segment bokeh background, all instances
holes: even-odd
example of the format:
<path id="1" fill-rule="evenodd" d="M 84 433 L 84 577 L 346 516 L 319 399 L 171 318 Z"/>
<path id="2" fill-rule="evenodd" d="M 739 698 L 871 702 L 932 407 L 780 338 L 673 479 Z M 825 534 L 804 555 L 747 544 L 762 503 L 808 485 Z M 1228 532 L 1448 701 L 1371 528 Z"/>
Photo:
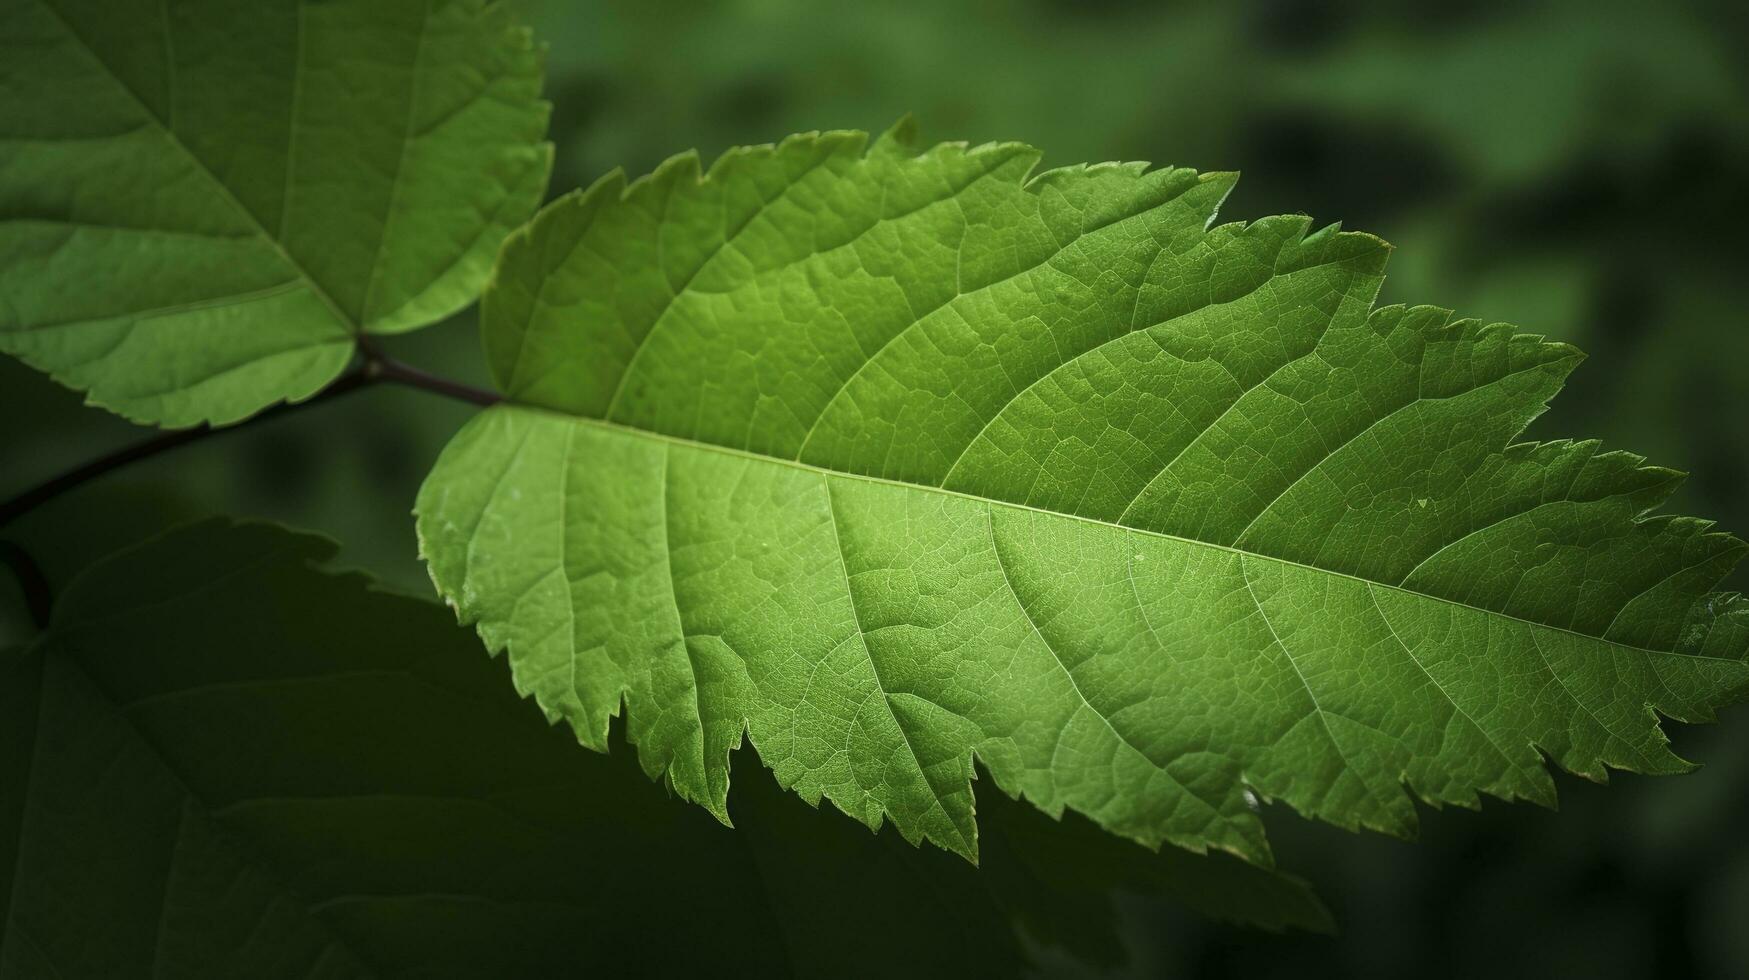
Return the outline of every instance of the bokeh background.
<path id="1" fill-rule="evenodd" d="M 1383 301 L 1437 304 L 1574 343 L 1592 356 L 1531 435 L 1597 437 L 1693 474 L 1671 508 L 1749 530 L 1749 147 L 1749 12 L 1740 0 L 1460 0 L 1402 5 L 1266 2 L 1184 5 L 1116 0 L 991 0 L 884 3 L 513 0 L 549 47 L 557 194 L 619 166 L 636 175 L 688 147 L 711 159 L 727 147 L 822 128 L 882 129 L 911 112 L 929 139 L 1021 139 L 1043 148 L 1046 166 L 1117 158 L 1245 172 L 1224 218 L 1299 212 L 1379 234 L 1396 245 Z M 1343 927 L 1338 937 L 1274 936 L 1214 925 L 1139 899 L 1123 904 L 1129 963 L 1115 975 L 1296 976 L 1749 977 L 1749 707 L 1711 728 L 1671 727 L 1679 752 L 1705 765 L 1696 776 L 1655 780 L 1620 774 L 1608 789 L 1562 777 L 1562 813 L 1490 801 L 1478 812 L 1425 812 L 1421 842 L 1358 836 L 1276 814 L 1271 829 L 1284 865 L 1314 879 Z M 93 484 L 11 528 L 60 582 L 91 555 L 176 519 L 215 511 L 276 519 L 336 536 L 348 560 L 396 586 L 429 594 L 407 514 L 420 478 L 469 409 L 416 392 L 381 389 L 208 441 Z M 0 363 L 0 497 L 143 434 L 11 361 Z M 393 343 L 392 353 L 436 371 L 485 384 L 475 325 L 468 314 Z M 10 581 L 0 581 L 0 645 L 26 632 Z"/>

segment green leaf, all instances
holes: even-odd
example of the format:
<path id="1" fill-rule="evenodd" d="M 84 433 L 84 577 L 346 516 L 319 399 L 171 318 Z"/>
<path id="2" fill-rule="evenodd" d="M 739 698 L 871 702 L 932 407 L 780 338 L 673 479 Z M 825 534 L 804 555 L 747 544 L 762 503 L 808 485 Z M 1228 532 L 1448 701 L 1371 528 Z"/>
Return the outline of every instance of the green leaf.
<path id="1" fill-rule="evenodd" d="M 981 873 L 943 852 L 919 853 L 892 833 L 875 839 L 839 818 L 810 811 L 754 769 L 737 787 L 734 805 L 746 829 L 733 834 L 640 776 L 631 757 L 581 757 L 568 737 L 525 709 L 477 644 L 440 606 L 371 589 L 362 577 L 319 571 L 335 550 L 323 540 L 270 527 L 210 521 L 173 532 L 89 568 L 62 597 L 49 637 L 30 656 L 0 655 L 0 841 L 16 850 L 0 854 L 0 976 L 133 977 L 423 976 L 470 977 L 721 971 L 742 975 L 908 972 L 921 962 L 931 974 L 1018 973 L 1028 954 L 1014 921 L 1032 938 L 1102 962 L 1119 958 L 1110 889 L 1177 894 L 1211 913 L 1276 926 L 1326 927 L 1325 912 L 1301 883 L 1226 859 L 1148 854 L 1085 825 L 1052 835 L 1043 816 L 1017 803 L 994 809 L 1001 849 Z"/>
<path id="2" fill-rule="evenodd" d="M 550 168 L 540 54 L 503 5 L 476 0 L 286 0 L 247 4 L 210 0 L 155 4 L 106 0 L 0 0 L 7 31 L 0 38 L 0 338 L 3 349 L 132 420 L 173 426 L 236 421 L 276 401 L 306 398 L 342 371 L 360 334 L 406 331 L 434 322 L 473 302 L 503 237 L 538 205 Z"/>
<path id="3" fill-rule="evenodd" d="M 723 818 L 729 754 L 745 733 L 784 786 L 974 856 L 973 758 L 1005 789 L 1056 815 L 1069 807 L 1138 842 L 1221 849 L 1268 863 L 1258 796 L 1339 825 L 1410 835 L 1420 800 L 1476 806 L 1479 793 L 1554 802 L 1543 758 L 1600 781 L 1610 767 L 1657 774 L 1690 768 L 1668 750 L 1656 714 L 1698 722 L 1749 688 L 1749 603 L 1709 592 L 1745 549 L 1701 520 L 1644 516 L 1676 487 L 1678 475 L 1590 442 L 1512 443 L 1581 358 L 1572 348 L 1428 308 L 1372 307 L 1389 246 L 1291 216 L 1213 225 L 1234 177 L 1124 163 L 1033 172 L 1039 152 L 1018 144 L 914 149 L 901 129 L 867 150 L 861 133 L 810 135 L 728 153 L 701 176 L 696 156 L 680 156 L 629 187 L 617 173 L 552 205 L 508 244 L 482 308 L 494 376 L 513 403 L 484 411 L 447 448 L 419 497 L 419 530 L 435 583 L 494 650 L 508 649 L 517 687 L 597 749 L 623 699 L 644 766 Z"/>

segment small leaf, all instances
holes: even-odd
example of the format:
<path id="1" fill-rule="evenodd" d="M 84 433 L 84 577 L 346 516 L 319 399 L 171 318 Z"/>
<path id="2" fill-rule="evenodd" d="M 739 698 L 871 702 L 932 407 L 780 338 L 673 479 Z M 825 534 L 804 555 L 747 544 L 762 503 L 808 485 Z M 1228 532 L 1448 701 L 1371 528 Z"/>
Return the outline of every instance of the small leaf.
<path id="1" fill-rule="evenodd" d="M 1712 590 L 1745 546 L 1696 519 L 1644 516 L 1676 487 L 1678 475 L 1591 442 L 1513 443 L 1581 358 L 1573 348 L 1429 308 L 1372 307 L 1389 247 L 1294 216 L 1214 225 L 1234 176 L 1113 163 L 1032 173 L 1039 152 L 1017 143 L 915 150 L 901 131 L 865 150 L 861 133 L 810 135 L 727 153 L 705 173 L 690 154 L 629 185 L 617 173 L 552 205 L 508 244 L 484 300 L 482 328 L 496 379 L 514 403 L 487 410 L 456 436 L 426 483 L 417 510 L 433 580 L 494 651 L 508 649 L 517 687 L 597 749 L 623 701 L 644 767 L 725 819 L 729 753 L 746 733 L 782 784 L 862 819 L 975 856 L 973 758 L 1002 786 L 1055 815 L 1070 807 L 1125 837 L 1271 861 L 1254 800 L 1271 798 L 1343 827 L 1413 833 L 1413 800 L 1474 806 L 1480 793 L 1553 803 L 1544 757 L 1596 780 L 1613 767 L 1658 774 L 1690 768 L 1668 750 L 1656 714 L 1700 722 L 1749 688 L 1749 603 Z"/>
<path id="2" fill-rule="evenodd" d="M 90 567 L 62 596 L 50 634 L 29 656 L 0 652 L 0 876 L 0 977 L 570 976 L 580 972 L 824 976 L 853 961 L 860 971 L 912 975 L 1019 974 L 1029 951 L 1012 925 L 1018 918 L 1037 939 L 1101 962 L 1119 956 L 1111 889 L 1174 894 L 1215 915 L 1277 927 L 1328 928 L 1328 916 L 1302 883 L 1227 859 L 1148 854 L 1086 826 L 1057 828 L 1030 807 L 993 805 L 1000 846 L 982 873 L 945 853 L 919 854 L 895 835 L 873 838 L 843 820 L 808 810 L 753 767 L 733 799 L 745 829 L 731 833 L 640 776 L 631 757 L 588 757 L 519 702 L 497 667 L 437 605 L 375 590 L 361 577 L 317 570 L 335 551 L 325 540 L 265 526 L 210 521 L 173 532 Z"/>
<path id="3" fill-rule="evenodd" d="M 219 0 L 149 3 L 106 0 L 0 0 L 7 26 L 0 42 L 0 347 L 130 419 L 170 426 L 236 421 L 276 401 L 308 397 L 343 370 L 359 334 L 406 331 L 441 319 L 474 300 L 502 238 L 537 206 L 550 169 L 540 54 L 503 5 L 474 0 L 296 0 L 243 4 Z"/>

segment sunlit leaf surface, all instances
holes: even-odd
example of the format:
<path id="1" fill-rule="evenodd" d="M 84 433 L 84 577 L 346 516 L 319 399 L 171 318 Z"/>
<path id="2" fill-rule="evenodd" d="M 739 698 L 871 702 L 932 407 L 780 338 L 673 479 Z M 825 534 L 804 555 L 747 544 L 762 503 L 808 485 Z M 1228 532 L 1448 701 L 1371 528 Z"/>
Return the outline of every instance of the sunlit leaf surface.
<path id="1" fill-rule="evenodd" d="M 1697 519 L 1645 516 L 1675 488 L 1679 475 L 1592 442 L 1514 443 L 1581 359 L 1573 348 L 1431 308 L 1373 307 L 1389 248 L 1378 239 L 1287 217 L 1214 224 L 1233 175 L 1110 164 L 1033 173 L 1039 153 L 1018 143 L 917 150 L 902 129 L 868 147 L 861 133 L 810 135 L 726 154 L 705 172 L 690 154 L 629 185 L 617 174 L 554 204 L 510 242 L 485 300 L 483 331 L 494 374 L 511 403 L 486 411 L 455 438 L 420 494 L 420 532 L 435 582 L 495 650 L 508 649 L 518 688 L 598 748 L 623 702 L 644 767 L 725 819 L 730 751 L 746 734 L 782 784 L 866 821 L 976 855 L 972 762 L 1052 814 L 1073 808 L 1125 837 L 1270 860 L 1255 802 L 1273 798 L 1334 824 L 1407 834 L 1415 828 L 1414 799 L 1474 806 L 1479 793 L 1553 802 L 1545 760 L 1600 780 L 1610 767 L 1661 774 L 1688 767 L 1668 750 L 1656 714 L 1702 721 L 1749 686 L 1749 605 L 1711 591 L 1745 548 Z"/>

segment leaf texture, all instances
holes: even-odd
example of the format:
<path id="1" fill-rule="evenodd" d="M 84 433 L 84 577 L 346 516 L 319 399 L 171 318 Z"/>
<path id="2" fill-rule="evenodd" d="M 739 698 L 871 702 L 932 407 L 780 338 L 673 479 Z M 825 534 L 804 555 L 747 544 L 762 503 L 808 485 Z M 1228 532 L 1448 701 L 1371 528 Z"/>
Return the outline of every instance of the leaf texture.
<path id="1" fill-rule="evenodd" d="M 1749 687 L 1749 604 L 1712 591 L 1745 548 L 1700 520 L 1646 515 L 1676 487 L 1679 475 L 1591 442 L 1515 443 L 1581 358 L 1573 348 L 1430 308 L 1372 307 L 1389 249 L 1381 240 L 1292 217 L 1214 224 L 1235 176 L 1121 164 L 1034 171 L 1039 152 L 1019 144 L 915 148 L 904 126 L 868 147 L 861 133 L 810 135 L 726 154 L 705 173 L 689 154 L 628 185 L 617 173 L 552 205 L 508 244 L 482 306 L 485 343 L 508 404 L 485 411 L 453 440 L 420 494 L 419 532 L 435 583 L 494 650 L 508 649 L 517 687 L 597 749 L 622 701 L 645 768 L 724 818 L 729 753 L 746 734 L 785 787 L 974 856 L 973 758 L 1004 788 L 1056 815 L 1069 807 L 1134 840 L 1271 859 L 1255 804 L 1260 797 L 1345 827 L 1412 833 L 1415 798 L 1474 807 L 1480 794 L 1554 802 L 1544 756 L 1578 774 L 1681 772 L 1656 716 L 1703 721 Z"/>
<path id="2" fill-rule="evenodd" d="M 544 137 L 548 108 L 539 98 L 543 57 L 503 5 L 474 0 L 293 0 L 240 4 L 217 0 L 0 0 L 0 297 L 0 347 L 130 419 L 172 426 L 235 421 L 279 400 L 305 398 L 342 371 L 360 334 L 408 331 L 445 317 L 475 300 L 497 247 L 538 205 L 552 162 Z"/>
<path id="3" fill-rule="evenodd" d="M 31 653 L 0 652 L 0 852 L 0 912 L 0 977 L 479 977 L 713 971 L 762 976 L 894 972 L 960 977 L 980 969 L 1019 974 L 1030 954 L 1014 922 L 1024 922 L 1032 939 L 1099 963 L 1119 956 L 1111 888 L 1179 895 L 1212 914 L 1275 926 L 1327 927 L 1327 916 L 1302 883 L 1225 858 L 1146 854 L 1091 827 L 1056 835 L 1038 812 L 1013 802 L 997 809 L 998 858 L 980 873 L 945 853 L 920 854 L 894 834 L 873 839 L 845 821 L 812 812 L 756 770 L 738 784 L 734 804 L 745 829 L 731 834 L 694 808 L 676 806 L 624 756 L 588 758 L 521 704 L 471 636 L 436 604 L 376 591 L 362 577 L 321 571 L 333 544 L 273 527 L 210 521 L 177 530 L 91 567 L 62 596 L 48 637 Z"/>

